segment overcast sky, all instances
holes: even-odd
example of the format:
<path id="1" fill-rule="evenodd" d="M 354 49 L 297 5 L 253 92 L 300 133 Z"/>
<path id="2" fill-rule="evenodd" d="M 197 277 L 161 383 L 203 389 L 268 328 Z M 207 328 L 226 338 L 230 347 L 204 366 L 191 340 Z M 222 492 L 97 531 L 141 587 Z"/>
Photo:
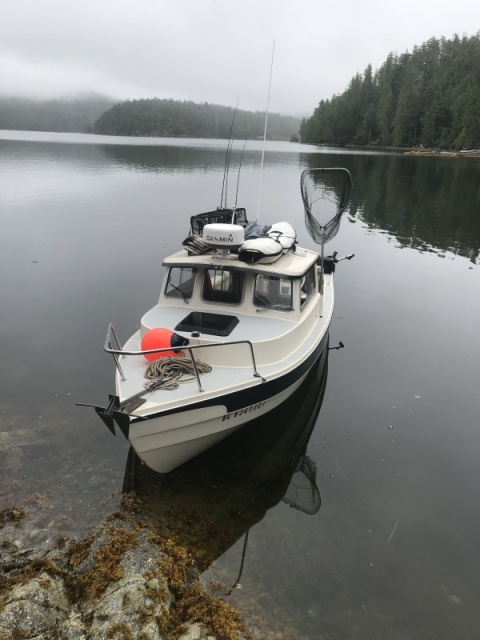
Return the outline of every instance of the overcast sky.
<path id="1" fill-rule="evenodd" d="M 390 52 L 403 53 L 433 36 L 450 38 L 455 34 L 471 36 L 480 31 L 480 0 L 74 0 L 0 0 L 0 94 L 47 98 L 92 91 L 103 93 L 119 99 L 153 97 L 203 101 L 234 106 L 239 98 L 239 109 L 262 110 L 266 108 L 273 41 L 275 45 L 270 111 L 309 116 L 320 100 L 342 92 L 355 74 L 363 71 L 370 62 L 376 70 Z"/>

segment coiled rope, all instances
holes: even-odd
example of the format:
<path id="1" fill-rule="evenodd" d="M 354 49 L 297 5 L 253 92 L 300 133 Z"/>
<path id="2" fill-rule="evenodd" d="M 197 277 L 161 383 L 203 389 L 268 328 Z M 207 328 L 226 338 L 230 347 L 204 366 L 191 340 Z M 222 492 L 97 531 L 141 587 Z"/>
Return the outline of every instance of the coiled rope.
<path id="1" fill-rule="evenodd" d="M 145 383 L 144 387 L 152 391 L 159 389 L 170 390 L 177 389 L 180 383 L 186 383 L 196 379 L 195 368 L 191 359 L 184 357 L 173 357 L 169 356 L 152 361 L 147 368 L 144 375 L 150 381 Z M 213 370 L 211 366 L 200 360 L 195 360 L 196 367 L 199 374 L 207 373 Z"/>

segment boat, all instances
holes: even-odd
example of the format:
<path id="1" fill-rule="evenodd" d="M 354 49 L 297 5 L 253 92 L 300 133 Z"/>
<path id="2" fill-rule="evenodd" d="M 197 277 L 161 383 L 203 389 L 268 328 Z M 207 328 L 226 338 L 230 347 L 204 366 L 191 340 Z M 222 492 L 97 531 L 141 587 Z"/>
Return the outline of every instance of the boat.
<path id="1" fill-rule="evenodd" d="M 180 250 L 164 259 L 164 276 L 158 303 L 141 318 L 140 328 L 122 345 L 112 323 L 108 328 L 104 349 L 116 360 L 115 394 L 110 395 L 107 407 L 91 405 L 113 434 L 118 426 L 143 462 L 157 473 L 167 473 L 211 447 L 253 419 L 266 414 L 282 404 L 297 390 L 326 348 L 334 304 L 333 276 L 336 264 L 345 258 L 324 255 L 324 246 L 337 232 L 351 193 L 352 180 L 347 168 L 322 168 L 304 170 L 300 181 L 307 228 L 312 238 L 321 245 L 320 251 L 299 247 L 292 227 L 285 222 L 265 228 L 248 222 L 245 209 L 221 207 L 214 211 L 195 215 L 190 219 L 190 232 Z M 280 247 L 274 257 L 267 247 L 272 242 Z M 261 256 L 252 260 L 252 252 Z"/>

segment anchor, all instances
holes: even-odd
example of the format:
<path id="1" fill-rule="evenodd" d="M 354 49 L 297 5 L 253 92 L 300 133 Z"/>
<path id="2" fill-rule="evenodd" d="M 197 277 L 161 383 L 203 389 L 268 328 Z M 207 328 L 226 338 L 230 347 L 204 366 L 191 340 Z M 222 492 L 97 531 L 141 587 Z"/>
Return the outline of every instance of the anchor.
<path id="1" fill-rule="evenodd" d="M 117 395 L 109 394 L 109 402 L 106 408 L 94 404 L 77 402 L 76 405 L 81 406 L 92 407 L 113 435 L 116 436 L 115 423 L 117 424 L 124 436 L 128 439 L 130 422 L 130 415 L 122 410 L 128 405 L 131 412 L 146 400 L 144 398 L 142 402 L 135 402 L 136 406 L 131 407 L 132 402 L 130 401 L 121 405 Z"/>

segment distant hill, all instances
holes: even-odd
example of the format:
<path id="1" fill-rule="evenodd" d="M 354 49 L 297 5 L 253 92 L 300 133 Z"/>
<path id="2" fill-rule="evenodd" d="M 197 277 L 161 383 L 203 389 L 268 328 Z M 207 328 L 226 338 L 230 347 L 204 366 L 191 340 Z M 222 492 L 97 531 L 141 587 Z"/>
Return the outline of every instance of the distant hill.
<path id="1" fill-rule="evenodd" d="M 471 37 L 431 39 L 409 52 L 399 55 L 391 53 L 380 68 L 374 73 L 370 64 L 363 74 L 356 74 L 343 93 L 321 101 L 311 117 L 303 120 L 300 130 L 302 142 L 315 144 L 396 146 L 401 147 L 437 147 L 451 149 L 480 148 L 480 32 Z"/>
<path id="2" fill-rule="evenodd" d="M 12 97 L 0 97 L 0 129 L 35 131 L 70 132 L 92 132 L 94 123 L 100 115 L 114 104 L 115 100 L 104 96 L 94 94 L 89 96 L 67 99 L 37 100 Z"/>
<path id="3" fill-rule="evenodd" d="M 200 104 L 189 101 L 179 101 L 155 98 L 126 101 L 115 105 L 99 117 L 94 126 L 94 133 L 113 135 L 171 137 L 229 138 L 234 111 L 232 107 L 204 103 Z M 242 139 L 263 138 L 265 117 L 264 112 L 251 112 L 237 109 L 233 130 L 233 138 Z M 288 140 L 299 131 L 300 119 L 294 117 L 269 113 L 267 137 L 272 140 Z"/>

